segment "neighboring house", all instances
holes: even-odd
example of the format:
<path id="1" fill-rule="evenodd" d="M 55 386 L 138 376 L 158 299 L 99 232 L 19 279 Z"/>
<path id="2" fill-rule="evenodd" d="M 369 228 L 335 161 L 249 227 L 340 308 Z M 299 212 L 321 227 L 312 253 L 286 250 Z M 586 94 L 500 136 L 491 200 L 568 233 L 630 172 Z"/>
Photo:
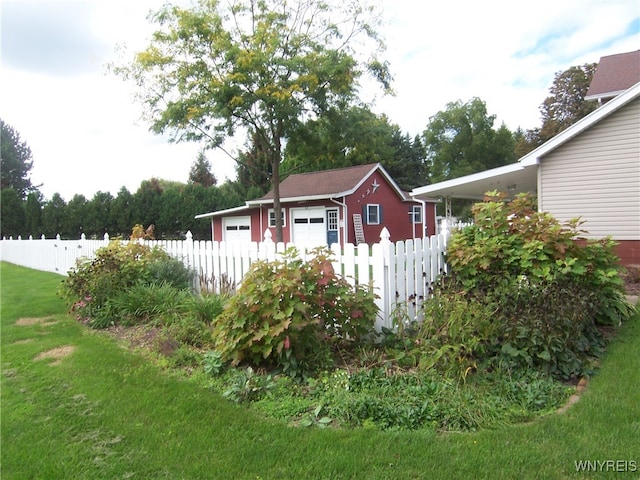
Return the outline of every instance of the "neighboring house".
<path id="1" fill-rule="evenodd" d="M 412 199 L 408 193 L 403 192 L 379 163 L 323 171 L 291 175 L 281 182 L 280 187 L 284 242 L 310 246 L 352 243 L 375 243 L 379 241 L 382 227 L 388 228 L 392 241 L 421 237 L 435 233 L 435 205 L 432 201 Z M 216 241 L 262 241 L 268 229 L 275 241 L 275 216 L 273 206 L 273 191 L 263 197 L 249 201 L 243 206 L 199 215 L 195 218 L 211 218 L 212 239 Z M 362 223 L 361 235 L 356 235 L 356 226 Z"/>
<path id="2" fill-rule="evenodd" d="M 626 54 L 602 58 L 593 79 L 592 98 L 610 99 L 596 110 L 513 164 L 455 179 L 414 189 L 411 194 L 415 198 L 467 198 L 480 200 L 486 191 L 497 190 L 513 195 L 529 191 L 537 196 L 539 210 L 549 212 L 562 222 L 579 216 L 585 221 L 583 228 L 588 231 L 587 238 L 601 238 L 609 236 L 619 243 L 617 252 L 624 265 L 640 264 L 640 51 Z M 619 89 L 631 82 L 627 76 L 621 84 L 621 75 L 612 75 L 605 69 L 612 66 L 635 73 L 635 81 L 620 93 Z M 635 62 L 635 65 L 627 65 L 619 59 Z"/>

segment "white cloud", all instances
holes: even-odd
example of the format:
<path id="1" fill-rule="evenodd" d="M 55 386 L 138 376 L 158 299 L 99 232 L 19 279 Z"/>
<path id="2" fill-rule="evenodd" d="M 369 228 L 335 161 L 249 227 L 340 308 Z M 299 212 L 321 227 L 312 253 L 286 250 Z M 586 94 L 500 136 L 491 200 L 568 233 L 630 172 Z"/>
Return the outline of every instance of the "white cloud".
<path id="1" fill-rule="evenodd" d="M 146 19 L 148 11 L 160 8 L 165 0 L 19 0 L 4 0 L 2 15 L 2 88 L 0 92 L 0 117 L 18 131 L 34 152 L 33 182 L 44 184 L 41 190 L 48 199 L 57 191 L 68 201 L 76 192 L 91 198 L 98 190 L 116 194 L 122 185 L 135 192 L 141 181 L 153 176 L 185 182 L 199 147 L 193 144 L 169 144 L 166 138 L 152 135 L 140 118 L 142 107 L 134 102 L 130 87 L 117 77 L 105 74 L 105 64 L 115 59 L 114 47 L 125 44 L 133 51 L 144 48 L 153 29 Z M 546 96 L 554 74 L 575 65 L 598 61 L 601 56 L 639 49 L 640 8 L 635 0 L 604 2 L 592 0 L 541 1 L 523 8 L 522 2 L 457 0 L 430 2 L 419 0 L 382 0 L 390 24 L 384 32 L 388 46 L 387 57 L 395 78 L 396 97 L 381 97 L 379 91 L 368 93 L 379 98 L 374 111 L 385 114 L 412 136 L 423 132 L 430 118 L 449 102 L 479 97 L 487 103 L 488 111 L 512 129 L 539 127 L 539 106 Z M 233 162 L 222 152 L 207 152 L 215 173 L 220 180 L 233 176 Z M 35 14 L 27 15 L 23 12 L 36 5 Z"/>

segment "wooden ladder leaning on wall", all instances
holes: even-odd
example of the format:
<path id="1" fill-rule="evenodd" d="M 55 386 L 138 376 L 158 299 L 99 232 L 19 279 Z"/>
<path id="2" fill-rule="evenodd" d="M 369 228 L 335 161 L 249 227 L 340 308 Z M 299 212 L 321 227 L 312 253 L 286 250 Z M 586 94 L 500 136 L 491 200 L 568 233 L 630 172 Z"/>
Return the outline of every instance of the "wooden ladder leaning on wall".
<path id="1" fill-rule="evenodd" d="M 355 241 L 356 245 L 367 242 L 365 240 L 361 214 L 353 214 L 353 218 L 355 233 Z"/>

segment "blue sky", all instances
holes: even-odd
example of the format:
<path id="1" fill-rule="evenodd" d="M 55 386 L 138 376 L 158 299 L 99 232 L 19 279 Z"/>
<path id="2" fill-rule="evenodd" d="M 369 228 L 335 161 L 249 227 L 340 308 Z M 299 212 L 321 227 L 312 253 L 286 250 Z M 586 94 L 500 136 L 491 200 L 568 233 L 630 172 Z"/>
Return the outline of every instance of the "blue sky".
<path id="1" fill-rule="evenodd" d="M 33 180 L 48 199 L 56 191 L 68 200 L 78 192 L 90 198 L 99 190 L 116 194 L 122 185 L 135 192 L 141 181 L 153 176 L 184 182 L 200 146 L 192 144 L 169 144 L 166 138 L 152 135 L 140 117 L 143 108 L 132 101 L 132 87 L 107 72 L 105 64 L 115 59 L 116 45 L 125 45 L 131 51 L 143 49 L 153 28 L 145 18 L 149 10 L 159 8 L 165 0 L 3 0 L 0 9 L 2 23 L 0 117 L 15 128 L 34 152 Z M 540 123 L 539 106 L 547 95 L 555 74 L 574 66 L 598 61 L 601 56 L 640 49 L 640 3 L 636 0 L 540 0 L 536 3 L 505 0 L 450 0 L 438 3 L 421 0 L 381 0 L 387 22 L 383 32 L 387 45 L 387 55 L 394 78 L 395 97 L 383 97 L 379 91 L 365 88 L 364 98 L 375 101 L 374 111 L 385 114 L 412 137 L 425 129 L 430 117 L 446 107 L 446 103 L 478 97 L 486 102 L 489 114 L 497 116 L 496 127 L 503 122 L 512 130 L 538 127 Z M 222 152 L 206 153 L 219 180 L 233 176 L 233 164 Z"/>

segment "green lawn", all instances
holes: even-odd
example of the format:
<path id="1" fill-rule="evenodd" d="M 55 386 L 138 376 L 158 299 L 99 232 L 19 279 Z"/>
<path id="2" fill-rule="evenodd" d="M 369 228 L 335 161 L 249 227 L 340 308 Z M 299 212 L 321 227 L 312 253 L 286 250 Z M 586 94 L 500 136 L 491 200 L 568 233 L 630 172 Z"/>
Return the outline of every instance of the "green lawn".
<path id="1" fill-rule="evenodd" d="M 531 424 L 469 434 L 438 435 L 431 432 L 405 432 L 355 431 L 290 427 L 268 421 L 205 390 L 199 383 L 167 374 L 141 356 L 131 353 L 103 334 L 88 330 L 65 313 L 65 305 L 55 296 L 61 277 L 2 263 L 1 268 L 1 475 L 2 479 L 306 479 L 542 478 L 640 478 L 640 314 L 623 327 L 604 359 L 600 372 L 592 379 L 581 400 L 563 415 L 553 414 Z M 576 472 L 576 461 L 600 461 L 598 472 Z M 61 358 L 39 358 L 43 352 L 66 354 Z"/>

